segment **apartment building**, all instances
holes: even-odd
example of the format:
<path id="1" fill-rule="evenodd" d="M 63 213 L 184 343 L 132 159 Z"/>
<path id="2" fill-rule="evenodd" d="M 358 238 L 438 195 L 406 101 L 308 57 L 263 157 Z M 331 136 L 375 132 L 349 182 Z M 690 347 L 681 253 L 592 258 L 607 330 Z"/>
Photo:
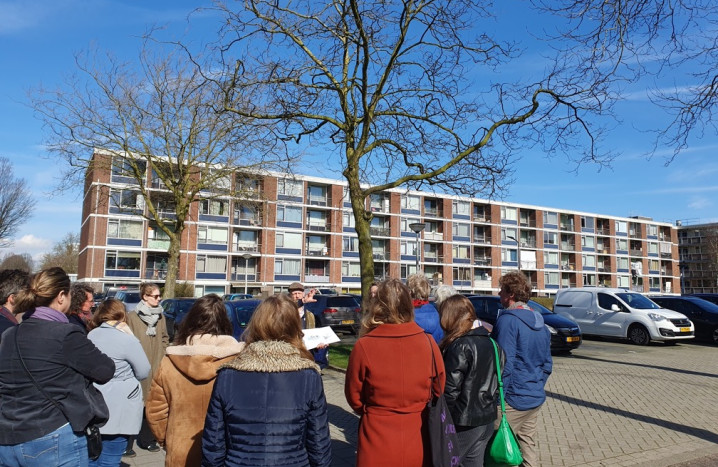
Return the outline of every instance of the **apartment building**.
<path id="1" fill-rule="evenodd" d="M 451 284 L 462 292 L 497 293 L 499 276 L 508 271 L 519 269 L 529 277 L 537 294 L 552 296 L 560 287 L 600 286 L 623 287 L 645 292 L 679 293 L 678 239 L 676 226 L 643 218 L 626 218 L 432 193 L 395 189 L 367 198 L 365 207 L 373 213 L 371 228 L 375 278 L 392 277 L 406 278 L 418 268 L 435 284 Z M 360 287 L 358 240 L 344 182 L 325 178 L 274 174 L 250 181 L 238 173 L 228 183 L 227 196 L 194 202 L 181 243 L 179 280 L 194 284 L 196 294 L 237 292 L 272 293 L 283 290 L 293 281 L 355 293 Z M 141 215 L 147 210 L 134 180 L 125 174 L 121 163 L 95 165 L 87 172 L 83 210 L 79 279 L 103 287 L 136 285 L 147 279 L 161 284 L 166 274 L 169 241 L 160 229 Z M 150 196 L 160 196 L 165 188 L 148 173 L 145 177 Z M 161 216 L 172 218 L 171 206 L 160 206 Z M 241 185 L 243 196 L 232 196 Z"/>
<path id="2" fill-rule="evenodd" d="M 710 223 L 685 225 L 679 221 L 677 221 L 680 270 L 682 283 L 681 288 L 684 293 L 718 293 L 718 223 Z"/>

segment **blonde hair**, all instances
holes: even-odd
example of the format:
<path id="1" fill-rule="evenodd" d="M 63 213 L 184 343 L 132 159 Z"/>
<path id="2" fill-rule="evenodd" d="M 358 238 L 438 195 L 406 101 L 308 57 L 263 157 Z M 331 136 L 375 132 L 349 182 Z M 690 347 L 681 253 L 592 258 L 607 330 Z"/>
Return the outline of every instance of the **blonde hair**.
<path id="1" fill-rule="evenodd" d="M 269 341 L 273 340 L 286 342 L 298 349 L 302 357 L 314 361 L 312 354 L 307 350 L 302 340 L 303 336 L 299 312 L 295 301 L 285 294 L 281 294 L 269 297 L 262 301 L 254 312 L 245 331 L 242 335 L 242 339 L 247 345 L 257 341 Z"/>
<path id="2" fill-rule="evenodd" d="M 368 311 L 362 320 L 361 336 L 382 324 L 398 324 L 414 321 L 414 312 L 411 295 L 407 286 L 397 279 L 388 279 L 378 284 L 377 295 L 369 301 Z"/>
<path id="3" fill-rule="evenodd" d="M 430 292 L 430 286 L 428 281 L 424 275 L 420 274 L 411 274 L 408 278 L 407 282 L 411 295 L 414 299 L 423 300 L 428 300 Z"/>
<path id="4" fill-rule="evenodd" d="M 28 286 L 22 289 L 16 294 L 15 305 L 15 313 L 19 314 L 34 308 L 44 306 L 49 306 L 58 295 L 62 292 L 69 294 L 71 286 L 71 282 L 69 277 L 61 267 L 52 267 L 39 271 L 30 278 Z"/>

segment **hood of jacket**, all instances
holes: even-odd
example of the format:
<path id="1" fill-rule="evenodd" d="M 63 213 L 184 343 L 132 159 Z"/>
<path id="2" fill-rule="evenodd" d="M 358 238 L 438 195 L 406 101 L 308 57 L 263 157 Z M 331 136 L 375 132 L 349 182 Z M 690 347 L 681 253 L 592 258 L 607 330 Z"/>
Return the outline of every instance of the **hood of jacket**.
<path id="1" fill-rule="evenodd" d="M 513 308 L 505 309 L 501 311 L 501 315 L 506 314 L 516 317 L 532 329 L 537 330 L 542 330 L 544 327 L 544 321 L 542 315 L 538 312 L 526 306 L 520 306 Z"/>
<path id="2" fill-rule="evenodd" d="M 218 335 L 200 335 L 192 337 L 186 345 L 172 345 L 167 348 L 166 355 L 177 369 L 188 378 L 197 381 L 209 381 L 215 378 L 218 368 L 230 358 L 238 354 L 244 348 L 244 343 L 237 342 L 232 336 Z"/>
<path id="3" fill-rule="evenodd" d="M 252 343 L 245 347 L 242 351 L 235 359 L 228 363 L 223 364 L 220 368 L 229 368 L 241 371 L 256 372 L 281 372 L 298 371 L 304 369 L 313 369 L 319 373 L 321 372 L 320 368 L 315 362 L 301 356 L 299 350 L 290 344 L 282 341 L 258 341 Z"/>

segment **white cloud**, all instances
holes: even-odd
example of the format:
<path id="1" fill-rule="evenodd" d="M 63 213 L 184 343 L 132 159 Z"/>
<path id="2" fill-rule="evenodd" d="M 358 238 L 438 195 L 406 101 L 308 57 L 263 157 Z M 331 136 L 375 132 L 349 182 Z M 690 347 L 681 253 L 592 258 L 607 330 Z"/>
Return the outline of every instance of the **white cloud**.
<path id="1" fill-rule="evenodd" d="M 692 210 L 703 210 L 712 207 L 713 203 L 711 199 L 704 197 L 693 197 L 687 207 Z"/>
<path id="2" fill-rule="evenodd" d="M 28 254 L 32 257 L 34 261 L 40 261 L 45 253 L 49 252 L 54 243 L 52 240 L 45 238 L 37 237 L 31 234 L 27 234 L 15 240 L 11 246 L 7 248 L 0 249 L 0 254 L 4 256 L 9 253 L 18 254 Z"/>

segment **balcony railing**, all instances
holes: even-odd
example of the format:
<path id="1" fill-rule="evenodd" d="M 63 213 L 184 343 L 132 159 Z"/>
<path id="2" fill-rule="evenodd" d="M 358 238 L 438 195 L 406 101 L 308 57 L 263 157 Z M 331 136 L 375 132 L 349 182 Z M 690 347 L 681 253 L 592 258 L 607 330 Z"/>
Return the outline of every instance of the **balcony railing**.
<path id="1" fill-rule="evenodd" d="M 166 268 L 162 269 L 163 268 L 146 268 L 144 274 L 144 279 L 163 280 L 166 278 L 167 272 Z"/>
<path id="2" fill-rule="evenodd" d="M 390 228 L 384 227 L 370 227 L 370 231 L 371 235 L 384 236 L 390 236 Z"/>
<path id="3" fill-rule="evenodd" d="M 562 263 L 561 266 L 561 270 L 575 270 L 575 264 L 573 263 Z"/>
<path id="4" fill-rule="evenodd" d="M 425 207 L 424 210 L 424 215 L 427 216 L 431 216 L 435 217 L 438 216 L 438 208 L 434 207 Z"/>
<path id="5" fill-rule="evenodd" d="M 601 235 L 607 236 L 610 235 L 610 228 L 606 227 L 597 227 L 596 230 L 596 234 Z"/>
<path id="6" fill-rule="evenodd" d="M 328 200 L 327 196 L 314 196 L 310 195 L 306 198 L 308 199 L 308 203 L 309 205 L 320 206 L 327 206 L 328 202 Z"/>
<path id="7" fill-rule="evenodd" d="M 372 255 L 374 260 L 386 260 L 388 256 L 388 253 L 384 251 L 373 251 Z"/>
<path id="8" fill-rule="evenodd" d="M 521 239 L 521 247 L 532 248 L 536 248 L 536 241 L 533 239 Z"/>
<path id="9" fill-rule="evenodd" d="M 259 250 L 259 245 L 257 244 L 241 243 L 242 244 L 238 243 L 233 245 L 233 247 L 232 251 L 235 252 L 258 252 Z"/>
<path id="10" fill-rule="evenodd" d="M 489 257 L 475 257 L 474 260 L 474 264 L 480 266 L 490 266 L 491 264 L 491 258 Z"/>
<path id="11" fill-rule="evenodd" d="M 330 224 L 325 222 L 326 223 L 308 223 L 307 225 L 307 229 L 311 231 L 320 232 L 328 231 L 332 230 Z"/>
<path id="12" fill-rule="evenodd" d="M 424 239 L 427 240 L 439 241 L 443 240 L 443 233 L 441 232 L 425 232 L 424 235 Z"/>
<path id="13" fill-rule="evenodd" d="M 643 256 L 643 250 L 641 249 L 630 249 L 628 253 L 632 256 Z"/>
<path id="14" fill-rule="evenodd" d="M 328 248 L 326 247 L 308 247 L 306 250 L 306 254 L 309 256 L 327 256 L 328 254 Z"/>
<path id="15" fill-rule="evenodd" d="M 561 223 L 559 227 L 560 227 L 560 230 L 569 231 L 574 231 L 574 225 L 572 224 Z"/>
<path id="16" fill-rule="evenodd" d="M 305 282 L 316 283 L 329 283 L 330 279 L 328 275 L 315 275 L 307 273 L 305 273 Z"/>
<path id="17" fill-rule="evenodd" d="M 561 242 L 561 249 L 564 250 L 575 250 L 575 245 L 574 243 L 566 242 Z"/>

